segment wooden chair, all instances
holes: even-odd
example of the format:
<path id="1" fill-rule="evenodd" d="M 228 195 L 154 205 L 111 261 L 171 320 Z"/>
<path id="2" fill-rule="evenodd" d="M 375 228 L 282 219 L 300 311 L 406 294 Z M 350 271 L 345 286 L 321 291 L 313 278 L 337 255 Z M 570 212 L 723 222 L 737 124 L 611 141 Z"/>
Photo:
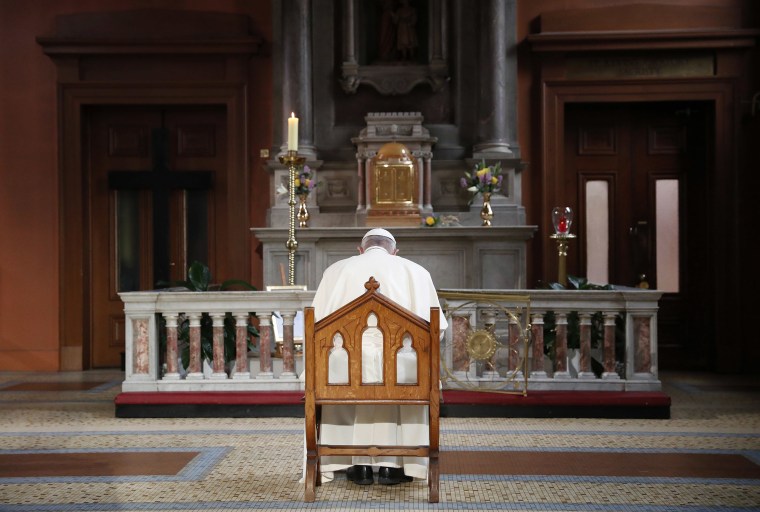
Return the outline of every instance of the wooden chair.
<path id="1" fill-rule="evenodd" d="M 305 405 L 306 455 L 305 502 L 315 502 L 315 487 L 320 485 L 319 461 L 321 456 L 331 455 L 340 456 L 412 456 L 428 458 L 429 503 L 437 503 L 439 495 L 439 351 L 439 307 L 430 307 L 430 323 L 407 310 L 378 292 L 379 283 L 370 277 L 364 294 L 316 323 L 312 306 L 305 308 L 305 352 L 306 356 Z M 319 421 L 321 406 L 326 405 L 427 405 L 429 412 L 429 446 L 380 446 L 322 445 L 319 438 Z M 377 320 L 377 327 L 383 334 L 383 383 L 362 384 L 362 335 L 373 312 Z M 328 382 L 330 352 L 337 334 L 341 335 L 348 358 L 348 379 L 346 384 L 332 384 Z M 405 338 L 410 338 L 417 357 L 417 378 L 414 384 L 397 383 L 397 371 L 396 358 Z"/>

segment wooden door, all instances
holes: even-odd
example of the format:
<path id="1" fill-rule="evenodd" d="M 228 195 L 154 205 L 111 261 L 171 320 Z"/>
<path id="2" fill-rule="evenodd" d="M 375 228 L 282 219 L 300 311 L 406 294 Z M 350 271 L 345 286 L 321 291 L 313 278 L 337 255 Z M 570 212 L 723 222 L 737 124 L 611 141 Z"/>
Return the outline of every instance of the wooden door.
<path id="1" fill-rule="evenodd" d="M 89 178 L 89 206 L 90 276 L 90 328 L 89 361 L 92 368 L 118 367 L 124 350 L 124 317 L 119 292 L 155 289 L 160 281 L 184 279 L 187 267 L 194 259 L 206 263 L 213 269 L 217 258 L 215 236 L 219 229 L 216 212 L 225 207 L 224 187 L 226 166 L 226 115 L 224 107 L 99 107 L 90 109 L 85 117 Z"/>
<path id="2" fill-rule="evenodd" d="M 658 343 L 661 368 L 686 368 L 701 365 L 707 352 L 711 295 L 701 284 L 699 277 L 710 257 L 705 242 L 706 184 L 709 149 L 708 124 L 709 110 L 705 104 L 674 102 L 633 104 L 571 104 L 566 107 L 565 168 L 563 177 L 564 201 L 576 211 L 575 224 L 579 237 L 568 262 L 568 272 L 595 282 L 664 290 L 658 317 Z"/>

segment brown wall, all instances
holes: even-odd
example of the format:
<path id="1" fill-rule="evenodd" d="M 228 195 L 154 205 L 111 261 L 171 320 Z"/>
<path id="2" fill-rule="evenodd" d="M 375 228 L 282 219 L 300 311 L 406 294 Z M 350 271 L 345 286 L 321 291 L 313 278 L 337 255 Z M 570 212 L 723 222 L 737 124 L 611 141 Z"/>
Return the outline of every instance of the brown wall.
<path id="1" fill-rule="evenodd" d="M 757 33 L 760 28 L 760 9 L 757 2 L 750 0 L 665 0 L 645 3 L 662 5 L 660 17 L 622 16 L 607 15 L 596 20 L 590 12 L 580 13 L 579 9 L 631 6 L 640 2 L 620 0 L 518 0 L 518 136 L 523 158 L 531 164 L 523 174 L 524 200 L 528 224 L 542 224 L 542 195 L 552 177 L 545 173 L 541 140 L 541 98 L 539 60 L 525 37 L 540 32 L 541 15 L 556 14 L 546 17 L 562 31 L 620 30 L 695 29 L 716 26 L 755 30 L 755 46 L 735 52 L 745 61 L 731 57 L 721 61 L 729 66 L 717 72 L 739 77 L 731 84 L 736 98 L 729 112 L 723 112 L 727 132 L 736 135 L 720 147 L 729 157 L 718 163 L 714 180 L 721 186 L 709 191 L 716 216 L 702 221 L 713 225 L 716 242 L 713 252 L 720 255 L 720 261 L 699 278 L 704 287 L 714 290 L 711 316 L 715 323 L 710 352 L 706 355 L 705 368 L 728 372 L 757 372 L 756 360 L 760 352 L 755 336 L 747 334 L 747 319 L 754 317 L 754 295 L 760 280 L 754 270 L 756 263 L 756 241 L 742 234 L 754 232 L 756 206 L 758 202 L 758 153 L 754 148 L 760 138 L 760 105 L 754 117 L 750 113 L 750 100 L 760 89 L 760 56 Z M 528 286 L 533 286 L 543 277 L 541 265 L 546 269 L 549 244 L 538 235 L 532 242 Z M 575 13 L 556 13 L 575 9 Z M 543 26 L 550 33 L 554 28 Z M 705 13 L 715 13 L 712 19 Z M 682 94 L 690 93 L 687 87 Z"/>
<path id="2" fill-rule="evenodd" d="M 526 39 L 528 35 L 538 33 L 540 29 L 540 18 L 542 14 L 568 10 L 623 6 L 640 3 L 652 3 L 673 6 L 700 7 L 721 7 L 735 10 L 743 15 L 743 26 L 758 28 L 760 23 L 756 16 L 757 8 L 753 0 L 664 0 L 641 2 L 629 0 L 517 0 L 518 84 L 517 98 L 518 106 L 518 139 L 523 159 L 530 164 L 522 174 L 523 200 L 526 210 L 527 225 L 541 225 L 540 196 L 542 192 L 540 152 L 540 81 L 537 60 L 532 53 L 530 45 Z M 540 240 L 535 238 L 529 259 L 528 280 L 528 287 L 535 286 L 539 280 L 545 280 L 546 276 L 541 275 L 541 266 L 539 262 L 543 248 Z M 633 27 L 629 26 L 629 20 L 622 18 L 606 20 L 615 30 L 640 29 L 640 26 Z M 690 25 L 690 19 L 681 19 L 674 22 L 686 27 Z M 662 20 L 663 23 L 673 23 L 673 20 Z"/>
<path id="3" fill-rule="evenodd" d="M 0 370 L 58 371 L 59 367 L 60 277 L 59 264 L 59 197 L 56 81 L 55 66 L 34 39 L 39 36 L 53 35 L 55 16 L 83 12 L 141 9 L 182 9 L 247 14 L 255 30 L 266 42 L 272 42 L 272 0 L 0 0 L 0 123 L 0 264 Z M 518 139 L 523 159 L 531 164 L 523 173 L 523 199 L 529 224 L 539 224 L 541 195 L 537 66 L 525 37 L 537 31 L 537 18 L 543 13 L 568 9 L 626 5 L 638 2 L 627 0 L 517 0 L 518 79 Z M 259 150 L 272 147 L 272 110 L 273 82 L 271 57 L 253 58 L 249 95 L 249 129 L 251 201 L 250 226 L 264 226 L 268 201 L 268 174 L 259 156 Z M 739 171 L 738 221 L 744 232 L 752 232 L 757 201 L 759 153 L 753 151 L 760 128 L 760 112 L 751 120 L 744 102 L 737 146 Z M 662 0 L 658 3 L 686 6 L 721 6 L 742 9 L 749 27 L 760 27 L 757 4 L 751 0 Z M 755 48 L 748 62 L 748 79 L 739 95 L 743 102 L 760 89 L 760 53 Z M 530 250 L 528 286 L 534 286 L 540 276 L 541 245 L 537 239 Z M 260 255 L 252 238 L 251 278 L 254 284 L 262 284 Z M 745 319 L 755 317 L 749 295 L 757 283 L 756 272 L 746 272 L 751 281 L 743 303 Z M 754 266 L 753 243 L 748 236 L 739 264 L 745 269 Z M 760 348 L 745 342 L 746 356 L 760 355 Z M 745 357 L 748 365 L 758 357 Z"/>
<path id="4" fill-rule="evenodd" d="M 272 39 L 271 4 L 269 0 L 240 2 L 209 0 L 30 0 L 22 1 L 0 0 L 0 134 L 0 256 L 0 371 L 58 371 L 59 365 L 60 280 L 58 215 L 60 206 L 58 170 L 56 76 L 55 66 L 36 42 L 35 37 L 53 35 L 56 16 L 81 12 L 139 9 L 181 9 L 246 14 L 251 18 L 253 29 L 269 43 Z M 248 103 L 251 121 L 249 131 L 252 209 L 249 213 L 251 226 L 263 226 L 268 205 L 268 177 L 260 164 L 259 149 L 271 147 L 271 58 L 257 57 L 251 62 L 252 76 Z M 261 259 L 254 253 L 251 270 L 253 283 L 261 282 Z"/>

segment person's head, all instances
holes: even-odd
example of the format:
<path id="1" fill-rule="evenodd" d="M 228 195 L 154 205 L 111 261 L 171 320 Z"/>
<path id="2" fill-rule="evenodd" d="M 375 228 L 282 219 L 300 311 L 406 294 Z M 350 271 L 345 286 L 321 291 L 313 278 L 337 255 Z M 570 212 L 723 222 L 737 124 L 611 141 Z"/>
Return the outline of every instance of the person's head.
<path id="1" fill-rule="evenodd" d="M 365 250 L 371 247 L 380 247 L 386 250 L 389 254 L 394 255 L 398 252 L 395 239 L 391 233 L 384 229 L 380 228 L 376 228 L 367 232 L 362 239 L 359 249 L 359 253 L 364 253 Z"/>

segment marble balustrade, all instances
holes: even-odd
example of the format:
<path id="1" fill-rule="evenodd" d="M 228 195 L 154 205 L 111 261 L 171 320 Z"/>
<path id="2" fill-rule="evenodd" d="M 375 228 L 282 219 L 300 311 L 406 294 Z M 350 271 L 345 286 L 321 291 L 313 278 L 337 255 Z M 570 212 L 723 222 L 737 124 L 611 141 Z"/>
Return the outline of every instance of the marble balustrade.
<path id="1" fill-rule="evenodd" d="M 120 293 L 125 312 L 125 378 L 121 391 L 238 391 L 301 390 L 301 356 L 294 350 L 294 320 L 298 312 L 312 303 L 314 291 L 275 290 L 271 291 L 198 292 L 152 291 Z M 524 378 L 529 390 L 576 390 L 655 391 L 661 389 L 657 366 L 657 306 L 661 293 L 653 290 L 573 291 L 537 290 L 487 290 L 491 294 L 520 294 L 529 298 L 529 311 L 522 311 L 527 319 L 499 321 L 496 310 L 514 307 L 509 300 L 491 302 L 451 298 L 459 292 L 471 294 L 475 290 L 446 290 L 443 307 L 453 312 L 442 345 L 442 365 L 464 382 L 477 384 L 482 377 L 473 373 L 466 342 L 469 329 L 488 328 L 489 321 L 496 335 L 509 349 L 508 364 Z M 201 358 L 201 318 L 204 313 L 212 319 L 214 361 L 204 363 Z M 233 319 L 237 357 L 227 365 L 223 364 L 224 342 L 224 318 L 229 313 Z M 578 314 L 579 355 L 568 357 L 568 316 Z M 189 331 L 189 363 L 186 369 L 181 366 L 178 330 L 186 318 Z M 260 335 L 257 341 L 259 356 L 253 357 L 247 352 L 245 336 L 249 322 L 256 322 Z M 554 348 L 546 358 L 544 347 L 544 325 L 549 311 L 554 315 Z M 272 312 L 278 312 L 282 322 L 282 345 L 277 357 L 272 357 L 275 341 Z M 591 347 L 591 320 L 594 315 L 601 319 L 598 347 Z M 530 331 L 530 340 L 523 350 L 518 343 L 518 335 Z M 623 326 L 624 340 L 616 340 L 616 318 Z M 443 379 L 444 388 L 462 387 L 453 379 Z M 159 340 L 165 334 L 165 354 L 159 354 Z M 592 371 L 592 353 L 598 363 L 596 372 Z M 499 378 L 492 375 L 488 384 Z"/>

